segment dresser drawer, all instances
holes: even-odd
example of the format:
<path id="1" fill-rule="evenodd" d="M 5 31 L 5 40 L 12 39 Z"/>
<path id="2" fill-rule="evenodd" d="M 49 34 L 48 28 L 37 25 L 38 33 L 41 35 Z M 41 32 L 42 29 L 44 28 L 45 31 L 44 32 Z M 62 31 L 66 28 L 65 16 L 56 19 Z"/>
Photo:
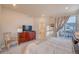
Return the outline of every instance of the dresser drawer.
<path id="1" fill-rule="evenodd" d="M 25 42 L 30 41 L 37 38 L 35 38 L 36 36 L 36 35 L 35 31 L 29 31 L 31 32 L 28 31 L 26 32 L 22 32 L 18 34 L 19 36 L 19 41 L 18 39 L 19 43 L 19 44 Z"/>

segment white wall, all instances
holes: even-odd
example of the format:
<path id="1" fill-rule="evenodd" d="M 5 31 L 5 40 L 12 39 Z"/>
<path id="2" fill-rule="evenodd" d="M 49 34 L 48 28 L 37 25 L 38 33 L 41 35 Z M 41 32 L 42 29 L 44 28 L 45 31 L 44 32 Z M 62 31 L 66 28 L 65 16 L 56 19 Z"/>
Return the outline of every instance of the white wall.
<path id="1" fill-rule="evenodd" d="M 0 4 L 0 47 L 2 43 L 2 30 L 1 26 L 2 14 L 2 8 Z"/>
<path id="2" fill-rule="evenodd" d="M 7 9 L 3 9 L 3 20 L 1 21 L 2 23 L 2 28 L 3 32 L 9 32 L 16 33 L 17 25 L 29 25 L 29 24 L 33 25 L 33 18 L 27 15 L 17 12 Z M 33 27 L 33 29 L 34 29 L 34 28 Z M 5 29 L 6 29 L 6 30 L 5 31 Z"/>
<path id="3" fill-rule="evenodd" d="M 1 19 L 1 4 L 0 6 L 0 21 Z M 1 39 L 1 27 L 0 29 L 0 41 Z M 0 24 L 0 26 L 1 26 L 1 25 Z"/>

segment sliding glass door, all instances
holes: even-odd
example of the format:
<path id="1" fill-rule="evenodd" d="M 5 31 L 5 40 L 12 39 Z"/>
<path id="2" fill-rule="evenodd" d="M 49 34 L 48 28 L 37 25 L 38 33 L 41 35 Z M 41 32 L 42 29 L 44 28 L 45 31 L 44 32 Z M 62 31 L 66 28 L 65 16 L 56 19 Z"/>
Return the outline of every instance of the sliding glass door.
<path id="1" fill-rule="evenodd" d="M 73 36 L 73 34 L 76 30 L 76 16 L 70 16 L 69 20 L 67 22 L 63 27 L 62 29 L 58 31 L 58 33 L 60 37 L 64 37 L 69 38 Z"/>

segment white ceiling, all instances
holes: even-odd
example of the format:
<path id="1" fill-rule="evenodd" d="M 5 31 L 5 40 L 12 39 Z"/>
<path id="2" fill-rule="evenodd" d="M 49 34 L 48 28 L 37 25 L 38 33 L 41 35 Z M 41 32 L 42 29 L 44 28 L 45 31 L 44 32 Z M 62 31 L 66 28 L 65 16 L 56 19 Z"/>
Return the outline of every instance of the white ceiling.
<path id="1" fill-rule="evenodd" d="M 30 15 L 35 16 L 39 16 L 43 15 L 48 16 L 56 15 L 65 14 L 74 14 L 79 10 L 79 6 L 78 8 L 79 4 L 17 4 L 14 8 L 13 5 L 9 4 L 4 5 L 6 4 L 2 5 L 3 8 L 6 8 L 14 10 L 20 12 Z"/>

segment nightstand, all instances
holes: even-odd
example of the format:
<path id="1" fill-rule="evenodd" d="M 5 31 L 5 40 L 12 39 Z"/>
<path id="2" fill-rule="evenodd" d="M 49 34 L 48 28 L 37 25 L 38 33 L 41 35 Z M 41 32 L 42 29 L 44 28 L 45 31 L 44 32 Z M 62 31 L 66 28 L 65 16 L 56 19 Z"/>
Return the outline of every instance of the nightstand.
<path id="1" fill-rule="evenodd" d="M 79 54 L 79 32 L 75 32 L 74 35 L 74 41 L 73 39 L 74 43 L 74 49 L 76 54 Z"/>

